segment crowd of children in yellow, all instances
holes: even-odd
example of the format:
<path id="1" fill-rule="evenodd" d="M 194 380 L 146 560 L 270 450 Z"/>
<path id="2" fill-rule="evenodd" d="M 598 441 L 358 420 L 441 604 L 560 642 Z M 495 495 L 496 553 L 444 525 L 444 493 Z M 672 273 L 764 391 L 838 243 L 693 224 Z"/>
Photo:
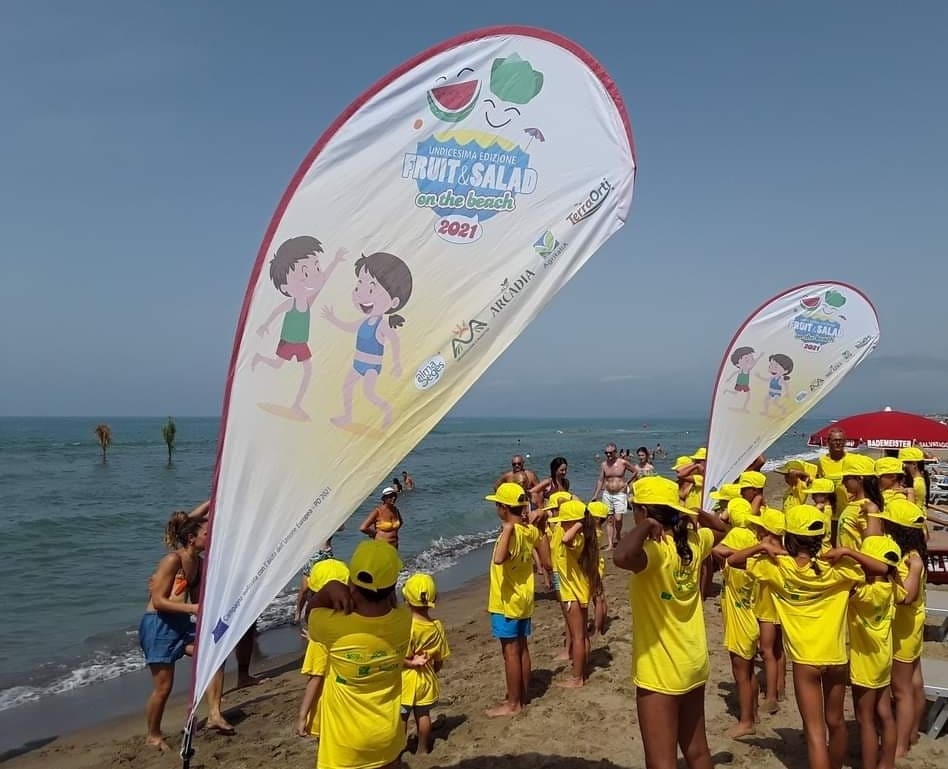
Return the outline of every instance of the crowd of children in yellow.
<path id="1" fill-rule="evenodd" d="M 723 644 L 730 655 L 741 715 L 731 737 L 753 734 L 758 717 L 757 654 L 763 658 L 765 688 L 762 709 L 775 713 L 784 697 L 785 654 L 791 661 L 794 693 L 803 722 L 810 767 L 839 769 L 847 746 L 842 702 L 850 685 L 859 726 L 864 767 L 891 769 L 916 738 L 925 703 L 920 670 L 925 600 L 925 516 L 894 476 L 894 462 L 847 453 L 837 467 L 815 468 L 797 460 L 780 469 L 788 482 L 782 511 L 764 502 L 765 474 L 751 469 L 710 494 L 718 509 L 708 514 L 691 494 L 704 450 L 695 453 L 679 482 L 653 475 L 630 484 L 635 525 L 615 546 L 614 565 L 629 572 L 633 646 L 632 675 L 646 764 L 656 769 L 675 768 L 679 749 L 691 769 L 709 769 L 712 764 L 704 724 L 705 688 L 710 672 L 702 586 L 715 564 L 722 569 Z M 315 564 L 309 578 L 308 644 L 302 672 L 309 677 L 297 724 L 298 733 L 319 735 L 317 766 L 323 769 L 371 769 L 394 766 L 405 747 L 408 721 L 414 716 L 419 750 L 431 750 L 431 710 L 439 698 L 438 672 L 450 653 L 443 625 L 431 617 L 437 590 L 431 575 L 414 573 L 402 587 L 406 606 L 398 607 L 394 593 L 402 564 L 393 546 L 376 540 L 360 543 L 348 566 L 332 559 Z M 522 486 L 507 481 L 485 498 L 494 504 L 502 526 L 490 559 L 488 608 L 492 634 L 501 644 L 507 698 L 486 715 L 513 716 L 530 703 L 530 638 L 534 605 L 534 553 L 543 569 L 550 569 L 564 616 L 565 651 L 572 673 L 561 686 L 583 686 L 587 673 L 590 634 L 604 630 L 602 530 L 609 508 L 596 500 L 587 504 L 562 490 L 534 506 Z"/>

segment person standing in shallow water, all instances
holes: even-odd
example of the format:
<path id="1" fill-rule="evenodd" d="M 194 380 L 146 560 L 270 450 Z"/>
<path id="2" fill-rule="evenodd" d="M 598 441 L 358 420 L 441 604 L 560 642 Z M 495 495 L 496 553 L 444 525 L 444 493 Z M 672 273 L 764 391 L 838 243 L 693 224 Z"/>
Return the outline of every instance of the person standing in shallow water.
<path id="1" fill-rule="evenodd" d="M 400 512 L 395 503 L 398 495 L 396 489 L 392 487 L 387 487 L 382 490 L 381 502 L 367 517 L 360 527 L 360 531 L 370 537 L 388 543 L 398 550 L 399 532 L 403 522 Z"/>
<path id="2" fill-rule="evenodd" d="M 161 726 L 164 710 L 173 687 L 175 662 L 184 655 L 193 653 L 194 626 L 190 616 L 198 613 L 197 597 L 201 576 L 201 554 L 207 546 L 207 524 L 199 518 L 191 517 L 185 512 L 174 512 L 167 524 L 165 542 L 175 550 L 163 557 L 150 581 L 150 598 L 138 630 L 140 645 L 151 673 L 154 689 L 147 702 L 146 712 L 148 729 L 146 743 L 163 751 L 171 749 L 163 737 Z M 226 721 L 221 711 L 223 684 L 223 668 L 211 680 L 207 696 L 209 711 L 207 726 L 222 733 L 233 734 L 233 727 Z"/>

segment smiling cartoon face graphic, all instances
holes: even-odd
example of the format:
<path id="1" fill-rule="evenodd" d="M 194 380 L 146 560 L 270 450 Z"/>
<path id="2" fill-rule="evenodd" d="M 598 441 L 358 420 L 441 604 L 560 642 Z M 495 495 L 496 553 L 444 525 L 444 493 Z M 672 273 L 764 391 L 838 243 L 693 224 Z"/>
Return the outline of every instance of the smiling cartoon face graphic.
<path id="1" fill-rule="evenodd" d="M 486 123 L 493 129 L 503 129 L 521 115 L 521 107 L 527 104 L 541 92 L 544 80 L 543 73 L 536 71 L 529 62 L 522 59 L 515 53 L 509 57 L 496 59 L 492 62 L 490 81 L 490 91 L 493 97 L 486 97 L 482 102 L 485 108 L 484 117 Z"/>
<path id="2" fill-rule="evenodd" d="M 462 121 L 469 116 L 477 105 L 481 84 L 479 79 L 468 77 L 475 72 L 471 67 L 464 67 L 451 80 L 446 76 L 440 76 L 437 80 L 437 85 L 428 91 L 427 98 L 429 109 L 435 117 L 446 122 L 455 123 Z"/>

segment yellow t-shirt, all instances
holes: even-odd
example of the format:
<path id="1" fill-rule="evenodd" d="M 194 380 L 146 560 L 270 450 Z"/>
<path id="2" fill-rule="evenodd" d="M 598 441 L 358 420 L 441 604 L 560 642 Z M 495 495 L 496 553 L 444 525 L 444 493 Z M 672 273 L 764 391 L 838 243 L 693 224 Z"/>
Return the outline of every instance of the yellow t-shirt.
<path id="1" fill-rule="evenodd" d="M 533 550 L 539 539 L 539 531 L 535 526 L 516 523 L 509 541 L 508 557 L 501 565 L 491 561 L 490 570 L 489 612 L 500 614 L 509 619 L 524 619 L 532 617 L 534 609 L 534 583 Z"/>
<path id="2" fill-rule="evenodd" d="M 884 503 L 888 503 L 891 499 L 907 499 L 907 496 L 902 492 L 895 489 L 886 489 L 881 492 L 883 499 Z"/>
<path id="3" fill-rule="evenodd" d="M 862 509 L 865 499 L 849 501 L 839 516 L 837 535 L 838 545 L 859 551 L 866 533 L 868 522 L 867 517 L 863 514 Z"/>
<path id="4" fill-rule="evenodd" d="M 565 602 L 576 601 L 582 606 L 587 606 L 591 597 L 591 586 L 589 578 L 584 572 L 579 561 L 584 545 L 584 535 L 580 532 L 568 543 L 560 543 L 564 554 L 563 566 L 559 572 L 560 594 L 560 601 Z"/>
<path id="5" fill-rule="evenodd" d="M 907 663 L 913 662 L 921 657 L 924 637 L 926 590 L 926 573 L 923 569 L 920 579 L 919 591 L 915 601 L 910 604 L 897 604 L 892 625 L 893 659 Z M 903 583 L 907 578 L 909 573 L 908 558 L 914 551 L 904 554 L 898 566 L 898 574 Z"/>
<path id="6" fill-rule="evenodd" d="M 892 647 L 892 622 L 895 611 L 896 588 L 890 580 L 881 579 L 860 586 L 851 595 L 849 604 L 848 617 L 850 644 L 850 675 L 852 684 L 871 689 L 883 688 L 891 683 Z"/>
<path id="7" fill-rule="evenodd" d="M 788 486 L 783 499 L 783 511 L 786 512 L 793 507 L 806 504 L 807 498 L 807 487 L 803 480 L 799 480 L 792 486 Z"/>
<path id="8" fill-rule="evenodd" d="M 428 656 L 430 661 L 425 667 L 417 669 L 404 668 L 402 672 L 402 683 L 401 704 L 406 707 L 419 706 L 430 706 L 436 704 L 440 696 L 440 688 L 434 662 L 448 659 L 450 652 L 443 625 L 439 620 L 428 621 L 413 614 L 411 625 L 411 636 L 406 657 L 424 653 Z"/>
<path id="9" fill-rule="evenodd" d="M 753 659 L 756 653 L 759 636 L 759 626 L 754 610 L 756 583 L 752 576 L 744 569 L 738 569 L 725 564 L 723 571 L 723 594 L 721 598 L 721 606 L 724 629 L 724 646 L 730 652 L 748 660 Z M 731 529 L 720 543 L 734 551 L 742 550 L 757 544 L 757 538 L 753 532 L 746 528 L 736 527 Z"/>
<path id="10" fill-rule="evenodd" d="M 844 458 L 837 461 L 831 459 L 828 454 L 819 456 L 817 462 L 818 476 L 833 480 L 836 485 L 836 501 L 834 508 L 837 517 L 848 502 L 848 495 L 842 483 L 843 473 L 843 465 Z"/>
<path id="11" fill-rule="evenodd" d="M 365 617 L 354 613 L 348 615 L 327 609 L 314 609 L 309 616 L 309 637 L 323 644 L 328 651 L 328 665 L 320 707 L 320 739 L 316 769 L 375 769 L 396 760 L 404 748 L 406 739 L 400 716 L 402 671 L 411 633 L 411 613 L 405 606 L 392 610 L 380 617 Z"/>
<path id="12" fill-rule="evenodd" d="M 692 487 L 686 496 L 684 503 L 685 507 L 691 509 L 701 509 L 703 492 L 703 476 L 697 474 L 690 476 L 693 483 Z"/>
<path id="13" fill-rule="evenodd" d="M 308 676 L 315 676 L 324 677 L 328 666 L 328 652 L 322 644 L 308 640 L 301 668 L 301 674 Z M 319 737 L 320 709 L 321 696 L 316 700 L 315 709 L 310 724 L 310 734 Z"/>
<path id="14" fill-rule="evenodd" d="M 558 523 L 550 524 L 550 555 L 553 573 L 560 574 L 565 568 L 565 550 L 562 542 L 563 532 L 562 526 Z"/>
<path id="15" fill-rule="evenodd" d="M 780 555 L 775 560 L 763 555 L 749 560 L 747 567 L 752 576 L 769 587 L 775 600 L 775 606 L 783 631 L 785 647 L 789 658 L 795 662 L 812 665 L 843 665 L 847 660 L 844 626 L 851 586 L 864 582 L 863 572 L 847 558 L 833 566 L 823 560 L 817 561 L 821 574 L 816 574 L 811 563 L 800 566 L 790 555 Z"/>
<path id="16" fill-rule="evenodd" d="M 648 566 L 641 572 L 632 574 L 629 583 L 633 639 L 632 680 L 637 687 L 666 694 L 683 694 L 705 684 L 710 673 L 706 633 L 699 588 L 701 564 L 710 553 L 714 540 L 710 529 L 689 532 L 688 539 L 693 558 L 690 564 L 682 563 L 671 534 L 666 534 L 659 543 L 649 539 L 644 545 Z"/>
<path id="17" fill-rule="evenodd" d="M 924 476 L 920 475 L 914 478 L 912 483 L 915 499 L 915 504 L 922 508 L 924 510 L 926 506 L 926 486 Z"/>

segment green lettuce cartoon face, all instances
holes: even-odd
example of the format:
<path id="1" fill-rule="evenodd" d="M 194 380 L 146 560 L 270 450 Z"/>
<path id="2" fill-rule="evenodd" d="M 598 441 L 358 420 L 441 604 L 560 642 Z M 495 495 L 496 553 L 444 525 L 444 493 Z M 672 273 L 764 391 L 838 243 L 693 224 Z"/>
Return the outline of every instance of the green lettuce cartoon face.
<path id="1" fill-rule="evenodd" d="M 502 58 L 494 60 L 491 70 L 490 83 L 490 91 L 503 101 L 522 105 L 526 104 L 539 94 L 543 85 L 544 77 L 542 73 L 535 70 L 528 61 L 522 60 L 516 53 L 508 58 Z"/>
<path id="2" fill-rule="evenodd" d="M 531 64 L 514 53 L 510 57 L 495 59 L 492 64 L 490 79 L 490 91 L 495 98 L 485 98 L 485 120 L 490 127 L 497 129 L 505 127 L 521 114 L 520 108 L 512 105 L 525 105 L 540 93 L 544 80 L 543 73 L 534 70 Z M 505 107 L 503 101 L 510 105 Z"/>

